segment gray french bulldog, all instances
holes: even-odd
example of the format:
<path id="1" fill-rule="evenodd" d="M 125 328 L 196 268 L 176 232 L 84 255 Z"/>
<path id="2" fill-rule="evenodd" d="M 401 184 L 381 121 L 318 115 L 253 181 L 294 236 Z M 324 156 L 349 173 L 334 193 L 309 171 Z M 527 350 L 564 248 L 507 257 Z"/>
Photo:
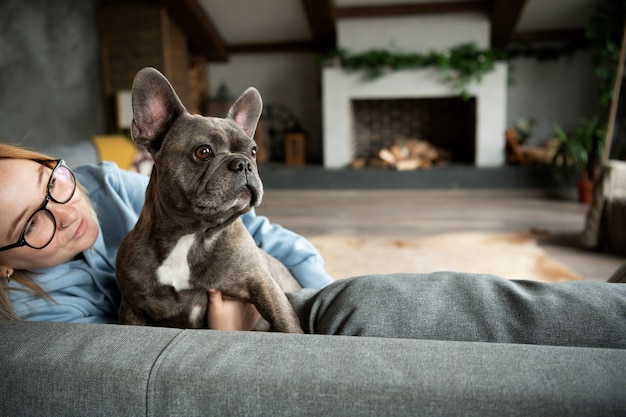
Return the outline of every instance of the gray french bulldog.
<path id="1" fill-rule="evenodd" d="M 116 274 L 121 293 L 120 322 L 124 324 L 149 325 L 188 328 L 207 327 L 208 289 L 215 288 L 232 297 L 251 302 L 274 331 L 302 333 L 301 325 L 283 291 L 296 291 L 300 286 L 283 264 L 257 247 L 252 237 L 239 217 L 260 204 L 263 196 L 263 186 L 258 174 L 255 158 L 257 149 L 253 137 L 262 109 L 262 101 L 257 89 L 249 88 L 233 103 L 225 119 L 189 114 L 166 78 L 154 68 L 144 68 L 135 75 L 132 88 L 133 121 L 131 131 L 134 142 L 149 149 L 155 163 L 146 192 L 145 204 L 135 227 L 121 243 L 116 261 Z"/>

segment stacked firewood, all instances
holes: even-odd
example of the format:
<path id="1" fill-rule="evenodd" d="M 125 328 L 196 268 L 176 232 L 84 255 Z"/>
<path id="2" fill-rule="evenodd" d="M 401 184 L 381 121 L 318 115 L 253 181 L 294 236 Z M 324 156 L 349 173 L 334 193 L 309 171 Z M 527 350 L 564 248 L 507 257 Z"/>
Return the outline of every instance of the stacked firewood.
<path id="1" fill-rule="evenodd" d="M 423 140 L 413 139 L 398 139 L 390 147 L 382 148 L 372 157 L 368 160 L 361 158 L 355 160 L 351 165 L 352 168 L 358 169 L 367 165 L 375 167 L 386 168 L 391 168 L 402 171 L 426 169 L 450 159 L 449 153 L 444 150 L 437 148 L 428 142 Z"/>

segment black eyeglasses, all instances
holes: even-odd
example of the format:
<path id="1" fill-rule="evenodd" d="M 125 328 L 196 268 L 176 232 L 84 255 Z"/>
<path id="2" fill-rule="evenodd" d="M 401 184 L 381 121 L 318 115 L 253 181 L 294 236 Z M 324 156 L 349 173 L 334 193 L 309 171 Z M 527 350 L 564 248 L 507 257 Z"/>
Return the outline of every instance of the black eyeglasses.
<path id="1" fill-rule="evenodd" d="M 52 201 L 59 204 L 65 204 L 71 200 L 74 194 L 76 187 L 76 181 L 75 176 L 63 160 L 36 160 L 39 164 L 56 163 L 50 177 L 47 185 L 46 196 L 42 204 L 29 218 L 24 226 L 17 242 L 0 248 L 0 252 L 14 248 L 26 246 L 36 249 L 41 249 L 47 246 L 53 239 L 56 233 L 57 225 L 54 215 L 46 208 L 48 203 Z"/>

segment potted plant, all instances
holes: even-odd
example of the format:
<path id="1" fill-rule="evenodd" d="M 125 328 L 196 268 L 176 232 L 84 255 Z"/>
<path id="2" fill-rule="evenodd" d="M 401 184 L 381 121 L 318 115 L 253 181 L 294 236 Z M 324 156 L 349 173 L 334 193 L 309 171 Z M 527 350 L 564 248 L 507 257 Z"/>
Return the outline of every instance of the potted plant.
<path id="1" fill-rule="evenodd" d="M 552 168 L 557 178 L 564 179 L 574 174 L 579 195 L 579 201 L 587 203 L 592 199 L 593 184 L 598 172 L 605 143 L 606 127 L 595 117 L 591 119 L 583 119 L 572 134 L 568 134 L 559 126 L 555 124 L 553 128 L 559 142 L 552 160 Z"/>

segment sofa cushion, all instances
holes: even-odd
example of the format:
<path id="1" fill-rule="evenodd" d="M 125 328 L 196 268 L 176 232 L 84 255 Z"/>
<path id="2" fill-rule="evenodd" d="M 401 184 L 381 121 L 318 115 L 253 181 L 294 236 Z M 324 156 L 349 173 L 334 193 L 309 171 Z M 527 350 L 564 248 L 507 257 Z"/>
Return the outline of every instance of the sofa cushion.
<path id="1" fill-rule="evenodd" d="M 295 415 L 349 415 L 370 416 L 393 415 L 541 416 L 566 415 L 618 415 L 625 409 L 626 350 L 404 339 L 171 329 L 129 326 L 20 322 L 0 322 L 0 383 L 1 390 L 0 415 L 24 416 L 123 415 L 169 416 L 220 415 L 290 416 Z"/>

